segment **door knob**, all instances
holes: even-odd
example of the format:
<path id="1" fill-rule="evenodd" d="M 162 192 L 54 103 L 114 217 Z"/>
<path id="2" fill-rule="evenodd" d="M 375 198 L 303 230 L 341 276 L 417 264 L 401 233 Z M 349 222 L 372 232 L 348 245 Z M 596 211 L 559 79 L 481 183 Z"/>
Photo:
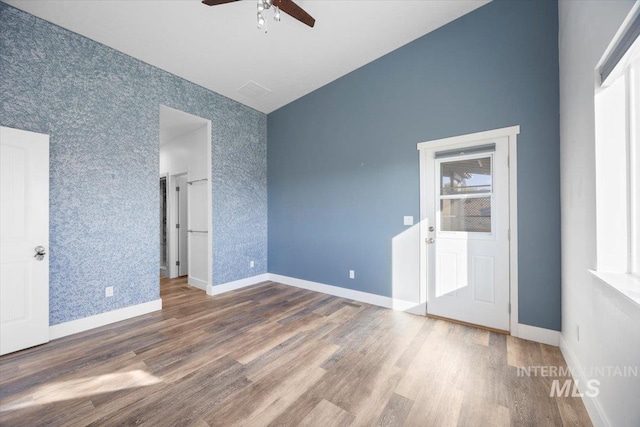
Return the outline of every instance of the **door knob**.
<path id="1" fill-rule="evenodd" d="M 428 229 L 429 232 L 433 232 L 435 230 L 434 226 L 429 226 Z"/>
<path id="2" fill-rule="evenodd" d="M 431 244 L 435 243 L 435 239 L 433 238 L 426 238 L 425 241 L 427 244 Z"/>
<path id="3" fill-rule="evenodd" d="M 43 260 L 46 253 L 46 249 L 42 246 L 37 246 L 35 249 L 36 254 L 34 255 L 34 259 L 35 258 L 39 261 Z"/>

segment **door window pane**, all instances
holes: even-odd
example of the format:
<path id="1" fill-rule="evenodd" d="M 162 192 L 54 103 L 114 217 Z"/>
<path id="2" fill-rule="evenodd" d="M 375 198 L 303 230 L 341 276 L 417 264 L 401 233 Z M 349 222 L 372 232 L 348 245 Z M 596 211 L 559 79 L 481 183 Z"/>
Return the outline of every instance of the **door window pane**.
<path id="1" fill-rule="evenodd" d="M 440 231 L 446 231 L 479 232 L 491 232 L 491 197 L 473 197 L 475 198 L 453 199 L 442 199 L 440 207 Z"/>
<path id="2" fill-rule="evenodd" d="M 454 161 L 441 163 L 441 195 L 473 194 L 476 193 L 490 193 L 492 181 L 491 172 L 491 157 Z"/>

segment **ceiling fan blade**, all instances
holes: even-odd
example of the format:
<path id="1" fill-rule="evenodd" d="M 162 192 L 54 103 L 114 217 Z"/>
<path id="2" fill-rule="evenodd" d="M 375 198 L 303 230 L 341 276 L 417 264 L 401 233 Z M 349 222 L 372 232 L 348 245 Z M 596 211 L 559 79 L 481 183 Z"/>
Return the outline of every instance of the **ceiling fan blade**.
<path id="1" fill-rule="evenodd" d="M 273 0 L 273 6 L 277 6 L 281 10 L 294 18 L 307 25 L 313 28 L 316 20 L 312 17 L 305 11 L 291 0 Z"/>
<path id="2" fill-rule="evenodd" d="M 238 0 L 202 0 L 202 3 L 206 5 L 211 6 L 229 3 L 237 1 Z"/>

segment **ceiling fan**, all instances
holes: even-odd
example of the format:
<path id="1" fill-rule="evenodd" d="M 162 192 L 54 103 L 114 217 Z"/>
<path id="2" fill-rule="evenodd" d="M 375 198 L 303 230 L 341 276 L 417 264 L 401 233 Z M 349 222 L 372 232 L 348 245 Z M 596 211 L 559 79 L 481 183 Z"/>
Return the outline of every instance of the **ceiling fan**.
<path id="1" fill-rule="evenodd" d="M 257 8 L 258 28 L 262 29 L 265 23 L 263 11 L 274 7 L 274 20 L 279 21 L 280 19 L 280 11 L 284 12 L 301 22 L 313 28 L 316 20 L 291 0 L 257 0 Z M 234 2 L 239 0 L 202 0 L 202 3 L 209 6 L 219 5 Z"/>

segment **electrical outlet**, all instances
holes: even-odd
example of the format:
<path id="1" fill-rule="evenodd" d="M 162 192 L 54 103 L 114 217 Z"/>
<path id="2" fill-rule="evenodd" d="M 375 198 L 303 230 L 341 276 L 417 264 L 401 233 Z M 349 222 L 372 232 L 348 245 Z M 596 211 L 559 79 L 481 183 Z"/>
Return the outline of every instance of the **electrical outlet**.
<path id="1" fill-rule="evenodd" d="M 249 266 L 250 268 L 254 268 L 254 261 L 252 261 L 254 260 L 250 261 Z"/>
<path id="2" fill-rule="evenodd" d="M 350 279 L 354 279 L 355 277 L 355 271 L 353 270 L 349 270 L 349 277 Z"/>
<path id="3" fill-rule="evenodd" d="M 113 285 L 105 288 L 105 297 L 113 297 L 114 293 Z"/>

